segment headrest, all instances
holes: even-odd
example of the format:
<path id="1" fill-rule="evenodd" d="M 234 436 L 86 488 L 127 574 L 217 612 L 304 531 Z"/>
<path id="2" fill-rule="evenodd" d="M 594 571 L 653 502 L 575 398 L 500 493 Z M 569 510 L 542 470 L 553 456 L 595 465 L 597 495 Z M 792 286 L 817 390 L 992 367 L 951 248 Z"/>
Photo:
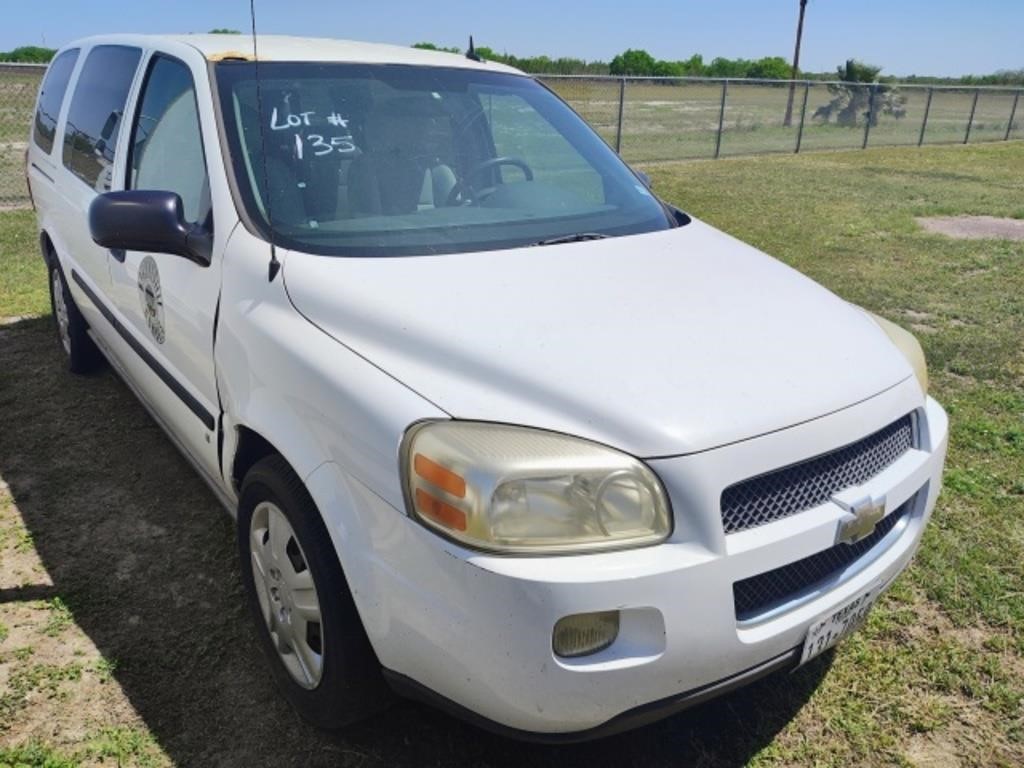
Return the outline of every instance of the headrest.
<path id="1" fill-rule="evenodd" d="M 430 144 L 430 138 L 435 125 L 448 118 L 436 99 L 425 95 L 390 99 L 379 104 L 367 115 L 363 131 L 363 140 L 367 151 L 395 156 L 417 157 L 423 155 Z"/>

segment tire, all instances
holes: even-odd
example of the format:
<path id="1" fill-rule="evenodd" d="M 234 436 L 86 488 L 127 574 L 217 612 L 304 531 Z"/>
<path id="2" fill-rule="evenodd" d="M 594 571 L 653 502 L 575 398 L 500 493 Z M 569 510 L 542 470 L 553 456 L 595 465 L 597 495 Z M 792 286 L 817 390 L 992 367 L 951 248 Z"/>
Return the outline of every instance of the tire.
<path id="1" fill-rule="evenodd" d="M 381 674 L 380 664 L 370 645 L 329 534 L 312 499 L 299 478 L 281 457 L 274 455 L 259 461 L 247 474 L 242 485 L 237 526 L 240 563 L 247 601 L 257 628 L 260 643 L 268 659 L 277 685 L 300 716 L 317 727 L 336 730 L 385 709 L 392 696 Z M 310 621 L 312 603 L 317 603 L 319 622 Z M 279 512 L 287 522 L 287 530 L 276 516 Z M 317 643 L 320 665 L 317 671 Z"/>
<path id="2" fill-rule="evenodd" d="M 88 334 L 88 326 L 69 292 L 63 271 L 55 255 L 49 257 L 49 286 L 52 313 L 54 318 L 58 340 L 65 354 L 66 364 L 69 371 L 76 374 L 86 374 L 95 370 L 102 361 L 102 355 Z"/>

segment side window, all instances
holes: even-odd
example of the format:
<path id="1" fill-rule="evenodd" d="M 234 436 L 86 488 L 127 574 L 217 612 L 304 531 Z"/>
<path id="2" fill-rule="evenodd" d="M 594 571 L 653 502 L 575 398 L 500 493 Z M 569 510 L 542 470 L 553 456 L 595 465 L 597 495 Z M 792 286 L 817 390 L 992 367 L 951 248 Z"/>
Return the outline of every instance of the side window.
<path id="1" fill-rule="evenodd" d="M 57 122 L 67 87 L 79 53 L 78 48 L 62 52 L 51 64 L 42 83 L 35 119 L 33 133 L 34 142 L 46 153 L 50 153 L 53 146 Z"/>
<path id="2" fill-rule="evenodd" d="M 141 56 L 140 48 L 104 45 L 93 48 L 88 55 L 79 76 L 69 111 L 64 136 L 62 163 L 73 173 L 98 192 L 109 191 L 111 184 L 111 175 L 115 154 L 117 134 L 131 84 Z"/>
<path id="3" fill-rule="evenodd" d="M 509 156 L 523 160 L 534 170 L 537 179 L 568 189 L 579 195 L 588 202 L 599 205 L 605 204 L 602 178 L 558 130 L 553 127 L 534 107 L 518 95 L 497 93 L 482 93 L 480 97 L 481 105 L 488 119 L 497 157 Z M 509 178 L 519 173 L 515 168 L 502 168 L 503 177 Z"/>
<path id="4" fill-rule="evenodd" d="M 190 69 L 179 61 L 159 55 L 153 58 L 143 88 L 142 96 L 133 122 L 130 147 L 128 188 L 173 191 L 181 196 L 186 221 L 192 223 L 204 223 L 210 211 L 210 195 L 194 85 Z"/>

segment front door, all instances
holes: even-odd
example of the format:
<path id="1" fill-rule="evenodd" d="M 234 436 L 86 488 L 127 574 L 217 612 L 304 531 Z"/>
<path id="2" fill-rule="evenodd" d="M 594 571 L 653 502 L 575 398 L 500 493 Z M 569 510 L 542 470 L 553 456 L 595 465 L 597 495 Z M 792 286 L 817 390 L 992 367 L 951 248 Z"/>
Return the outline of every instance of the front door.
<path id="1" fill-rule="evenodd" d="M 217 426 L 219 408 L 213 353 L 214 329 L 221 282 L 221 257 L 215 251 L 211 265 L 201 264 L 173 254 L 112 251 L 109 260 L 113 299 L 125 325 L 127 345 L 133 349 L 119 356 L 143 391 L 143 395 L 183 445 L 211 476 L 219 477 Z M 145 78 L 135 104 L 127 156 L 127 188 L 172 191 L 181 197 L 186 222 L 213 231 L 215 224 L 192 71 L 184 62 L 157 52 L 147 63 Z"/>

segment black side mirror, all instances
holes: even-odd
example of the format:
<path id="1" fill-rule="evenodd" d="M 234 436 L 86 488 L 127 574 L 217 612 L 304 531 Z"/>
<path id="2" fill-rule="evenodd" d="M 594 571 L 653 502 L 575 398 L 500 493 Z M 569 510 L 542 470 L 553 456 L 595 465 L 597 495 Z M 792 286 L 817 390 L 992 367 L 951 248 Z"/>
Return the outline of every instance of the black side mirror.
<path id="1" fill-rule="evenodd" d="M 89 226 L 92 239 L 100 246 L 114 250 L 129 250 L 172 254 L 185 257 L 203 266 L 210 265 L 212 254 L 212 234 L 202 227 L 185 223 L 182 200 L 177 193 L 167 191 L 129 190 L 104 193 L 95 198 L 89 207 Z"/>
<path id="2" fill-rule="evenodd" d="M 95 153 L 99 156 L 103 156 L 107 148 L 108 143 L 113 135 L 121 116 L 120 111 L 112 111 L 108 116 L 100 132 L 100 135 L 94 145 Z"/>
<path id="3" fill-rule="evenodd" d="M 100 132 L 100 137 L 104 142 L 109 141 L 120 118 L 120 112 L 116 111 L 112 111 L 108 116 Z"/>
<path id="4" fill-rule="evenodd" d="M 646 173 L 642 171 L 636 169 L 632 169 L 635 174 L 643 184 L 646 188 L 651 189 L 652 183 L 651 177 Z"/>

